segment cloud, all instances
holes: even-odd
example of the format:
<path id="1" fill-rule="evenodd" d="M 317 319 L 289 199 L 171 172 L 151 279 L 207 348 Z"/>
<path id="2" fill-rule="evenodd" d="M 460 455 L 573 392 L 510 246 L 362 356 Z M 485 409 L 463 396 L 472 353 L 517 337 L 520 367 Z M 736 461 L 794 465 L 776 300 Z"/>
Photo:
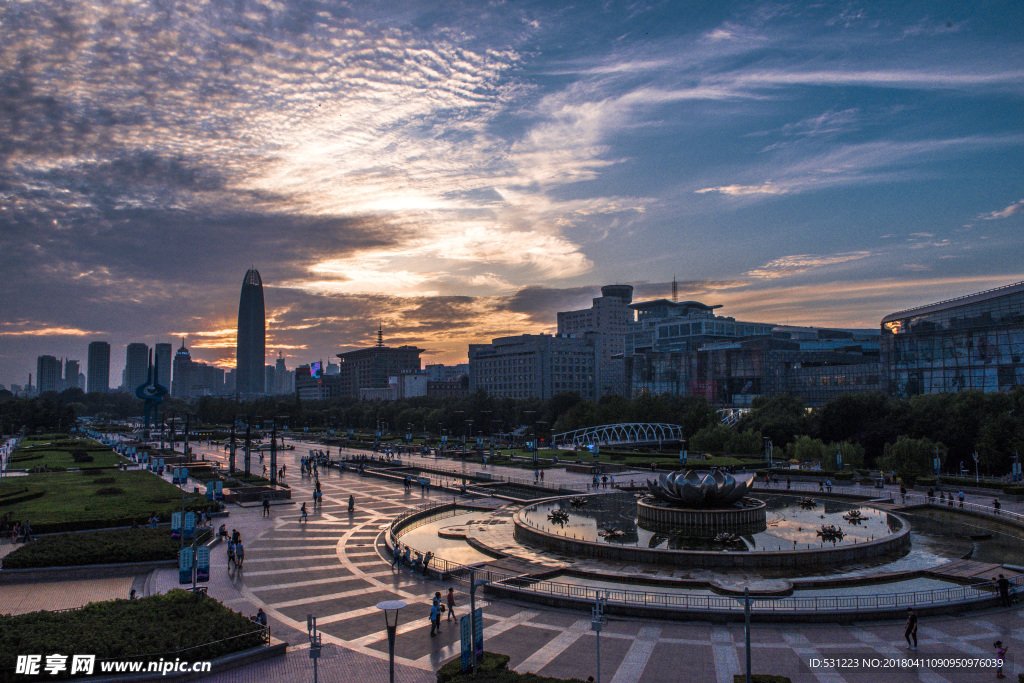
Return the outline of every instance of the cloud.
<path id="1" fill-rule="evenodd" d="M 26 329 L 9 329 L 11 323 L 0 323 L 0 336 L 11 337 L 56 337 L 69 336 L 73 337 L 94 336 L 102 333 L 98 332 L 76 328 L 62 327 L 44 326 Z"/>
<path id="2" fill-rule="evenodd" d="M 994 211 L 987 214 L 982 214 L 977 217 L 978 219 L 989 220 L 993 220 L 1005 218 L 1012 216 L 1024 210 L 1024 200 L 1010 205 L 999 211 Z"/>
<path id="3" fill-rule="evenodd" d="M 724 186 L 702 188 L 694 191 L 696 194 L 719 193 L 732 196 L 738 196 L 768 194 L 768 195 L 785 194 L 789 192 L 787 188 L 777 185 L 770 181 L 757 185 L 738 185 L 736 184 Z"/>
<path id="4" fill-rule="evenodd" d="M 806 272 L 810 270 L 864 259 L 874 255 L 869 251 L 859 251 L 830 255 L 793 255 L 777 258 L 756 269 L 746 272 L 747 276 L 763 280 L 769 280 L 791 276 Z"/>

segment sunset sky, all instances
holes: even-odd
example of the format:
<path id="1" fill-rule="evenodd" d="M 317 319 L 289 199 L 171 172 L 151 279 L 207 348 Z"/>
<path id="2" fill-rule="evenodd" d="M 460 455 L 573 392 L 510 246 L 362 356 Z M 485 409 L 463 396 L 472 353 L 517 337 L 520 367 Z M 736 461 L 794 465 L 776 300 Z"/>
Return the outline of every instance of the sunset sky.
<path id="1" fill-rule="evenodd" d="M 0 0 L 0 270 L 0 384 L 25 384 L 41 353 L 84 360 L 90 340 L 112 343 L 111 384 L 119 385 L 127 342 L 186 341 L 196 359 L 232 366 L 239 291 L 250 265 L 262 273 L 268 314 L 268 363 L 282 350 L 290 367 L 374 342 L 379 319 L 388 345 L 415 344 L 427 350 L 424 362 L 465 362 L 467 344 L 513 333 L 554 331 L 556 311 L 586 307 L 604 283 L 633 283 L 638 299 L 668 296 L 675 275 L 683 298 L 724 305 L 719 313 L 753 321 L 874 328 L 893 311 L 1024 280 L 1024 2 L 484 2 L 256 1 Z"/>

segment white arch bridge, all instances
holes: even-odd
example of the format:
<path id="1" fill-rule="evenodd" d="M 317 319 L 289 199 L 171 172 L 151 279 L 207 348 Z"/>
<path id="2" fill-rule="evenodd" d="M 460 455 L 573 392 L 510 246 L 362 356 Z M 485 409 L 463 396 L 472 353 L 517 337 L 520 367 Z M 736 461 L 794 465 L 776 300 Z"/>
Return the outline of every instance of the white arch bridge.
<path id="1" fill-rule="evenodd" d="M 590 427 L 552 435 L 553 445 L 576 445 L 590 446 L 595 444 L 606 445 L 660 445 L 666 443 L 683 441 L 681 425 L 658 423 L 622 423 Z"/>

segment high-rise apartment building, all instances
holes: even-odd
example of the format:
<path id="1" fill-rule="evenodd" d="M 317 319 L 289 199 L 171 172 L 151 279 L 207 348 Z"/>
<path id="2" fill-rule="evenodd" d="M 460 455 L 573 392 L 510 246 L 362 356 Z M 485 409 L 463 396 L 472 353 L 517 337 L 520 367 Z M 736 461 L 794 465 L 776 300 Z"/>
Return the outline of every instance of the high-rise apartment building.
<path id="1" fill-rule="evenodd" d="M 246 272 L 241 291 L 238 316 L 237 330 L 235 392 L 241 395 L 257 395 L 264 394 L 266 390 L 265 379 L 266 331 L 264 298 L 260 273 L 254 268 Z"/>
<path id="2" fill-rule="evenodd" d="M 56 357 L 49 355 L 45 355 L 37 357 L 37 370 L 36 379 L 37 393 L 41 394 L 50 391 L 58 391 L 61 389 L 62 377 L 62 370 L 61 363 Z"/>
<path id="3" fill-rule="evenodd" d="M 592 299 L 592 308 L 557 313 L 558 335 L 583 336 L 588 333 L 594 333 L 600 367 L 598 373 L 602 380 L 597 389 L 598 396 L 609 394 L 626 394 L 625 367 L 623 357 L 624 340 L 629 324 L 634 321 L 635 313 L 629 306 L 632 301 L 633 287 L 629 285 L 608 285 L 601 288 L 602 297 Z"/>
<path id="4" fill-rule="evenodd" d="M 383 344 L 382 334 L 379 330 L 377 346 L 339 354 L 340 395 L 359 397 L 361 389 L 385 389 L 389 387 L 389 378 L 412 372 L 419 372 L 421 368 L 420 355 L 424 350 L 413 346 L 388 347 Z"/>
<path id="5" fill-rule="evenodd" d="M 154 348 L 155 363 L 157 371 L 157 383 L 169 391 L 171 387 L 172 365 L 172 355 L 173 351 L 172 344 L 168 343 L 157 343 Z"/>
<path id="6" fill-rule="evenodd" d="M 149 358 L 149 348 L 147 344 L 141 343 L 130 343 L 127 347 L 124 381 L 124 389 L 129 393 L 134 393 L 136 389 L 147 381 Z"/>
<path id="7" fill-rule="evenodd" d="M 62 388 L 65 389 L 79 388 L 79 376 L 80 370 L 79 365 L 79 361 L 69 359 L 64 361 L 64 375 Z"/>
<path id="8" fill-rule="evenodd" d="M 110 347 L 109 343 L 104 341 L 95 341 L 90 343 L 88 348 L 87 387 L 87 392 L 109 392 Z"/>

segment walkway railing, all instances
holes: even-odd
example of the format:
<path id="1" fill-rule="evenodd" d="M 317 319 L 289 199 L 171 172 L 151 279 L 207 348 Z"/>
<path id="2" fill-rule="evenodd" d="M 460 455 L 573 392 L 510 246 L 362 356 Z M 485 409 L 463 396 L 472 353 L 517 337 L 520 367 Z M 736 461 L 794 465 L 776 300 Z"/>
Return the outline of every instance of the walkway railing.
<path id="1" fill-rule="evenodd" d="M 614 589 L 546 580 L 536 580 L 528 576 L 516 575 L 453 562 L 434 556 L 429 569 L 456 580 L 465 580 L 471 568 L 476 570 L 478 576 L 508 591 L 586 601 L 592 601 L 599 595 L 614 605 L 668 609 L 686 611 L 710 611 L 743 612 L 743 598 L 717 595 Z M 908 607 L 924 607 L 936 605 L 965 604 L 992 599 L 998 594 L 992 581 L 969 585 L 959 585 L 925 590 L 890 593 L 820 596 L 757 597 L 750 601 L 755 611 L 791 613 L 835 611 L 850 612 L 886 611 Z M 399 541 L 404 532 L 444 518 L 460 514 L 458 507 L 450 503 L 431 503 L 399 516 L 392 523 L 389 532 L 393 544 Z M 403 526 L 402 521 L 434 507 L 446 507 L 435 514 L 418 519 L 410 525 Z M 1009 579 L 1016 592 L 1024 585 L 1024 575 Z M 413 552 L 425 552 L 421 549 L 412 548 Z"/>

